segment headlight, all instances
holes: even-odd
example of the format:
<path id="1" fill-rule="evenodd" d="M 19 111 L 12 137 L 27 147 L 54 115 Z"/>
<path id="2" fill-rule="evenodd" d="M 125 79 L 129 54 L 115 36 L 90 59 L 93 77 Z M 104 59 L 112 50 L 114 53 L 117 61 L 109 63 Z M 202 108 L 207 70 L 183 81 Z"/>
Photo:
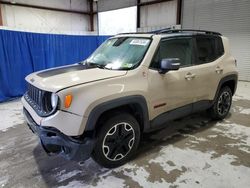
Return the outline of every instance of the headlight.
<path id="1" fill-rule="evenodd" d="M 55 109 L 58 103 L 58 98 L 57 94 L 53 93 L 51 95 L 51 105 L 53 109 Z"/>

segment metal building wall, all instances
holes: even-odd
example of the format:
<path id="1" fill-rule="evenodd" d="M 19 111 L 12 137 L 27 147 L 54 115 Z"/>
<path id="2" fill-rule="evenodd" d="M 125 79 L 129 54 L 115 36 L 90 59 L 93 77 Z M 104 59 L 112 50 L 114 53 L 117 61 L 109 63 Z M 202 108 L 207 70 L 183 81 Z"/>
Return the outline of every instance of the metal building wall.
<path id="1" fill-rule="evenodd" d="M 136 0 L 98 0 L 98 12 L 100 12 L 112 10 L 134 6 L 138 3 L 137 2 Z"/>
<path id="2" fill-rule="evenodd" d="M 142 31 L 149 31 L 156 30 L 168 27 L 174 25 L 176 25 L 177 15 L 177 0 L 172 0 L 174 1 L 169 1 L 155 4 L 147 6 L 142 6 L 140 12 L 140 18 L 141 16 L 140 23 L 140 28 L 137 30 Z M 147 0 L 142 0 L 142 2 L 145 2 Z"/>
<path id="3" fill-rule="evenodd" d="M 239 79 L 242 80 L 250 81 L 250 0 L 183 0 L 183 7 L 182 24 L 183 28 L 192 28 L 199 29 L 212 30 L 220 32 L 229 38 L 231 46 L 231 50 L 238 62 L 239 75 Z"/>
<path id="4" fill-rule="evenodd" d="M 50 33 L 67 34 L 96 34 L 88 31 L 90 30 L 89 15 L 86 15 L 78 13 L 74 13 L 33 8 L 18 6 L 14 5 L 17 3 L 21 3 L 38 6 L 55 8 L 59 9 L 79 11 L 80 12 L 85 12 L 89 11 L 89 6 L 86 0 L 55 0 L 51 1 L 45 0 L 15 0 L 15 4 L 11 5 L 3 4 L 1 5 L 2 9 L 3 23 L 4 26 L 1 28 L 7 29 L 27 31 L 36 32 Z M 96 16 L 95 18 L 94 24 L 96 27 Z"/>
<path id="5" fill-rule="evenodd" d="M 177 15 L 177 0 L 165 0 L 167 1 L 161 0 L 108 0 L 99 0 L 98 3 L 98 11 L 101 12 L 106 11 L 123 8 L 134 6 L 135 6 L 139 3 L 144 5 L 137 7 L 140 8 L 139 14 L 140 16 L 139 23 L 140 27 L 138 27 L 138 31 L 150 31 L 165 28 L 174 25 L 176 25 Z M 150 3 L 146 5 L 145 4 L 145 3 Z M 156 1 L 156 4 L 152 4 L 155 3 Z"/>

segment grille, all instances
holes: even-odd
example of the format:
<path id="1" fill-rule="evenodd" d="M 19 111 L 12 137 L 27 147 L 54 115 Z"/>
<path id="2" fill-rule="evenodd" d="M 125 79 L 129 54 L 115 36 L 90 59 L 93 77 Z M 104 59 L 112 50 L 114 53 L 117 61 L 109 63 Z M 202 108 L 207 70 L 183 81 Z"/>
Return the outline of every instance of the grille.
<path id="1" fill-rule="evenodd" d="M 38 115 L 43 116 L 47 116 L 51 114 L 53 110 L 53 109 L 50 103 L 51 92 L 49 92 L 39 89 L 34 86 L 30 84 L 28 84 L 28 90 L 25 94 L 24 97 L 26 100 L 30 105 L 37 113 Z"/>

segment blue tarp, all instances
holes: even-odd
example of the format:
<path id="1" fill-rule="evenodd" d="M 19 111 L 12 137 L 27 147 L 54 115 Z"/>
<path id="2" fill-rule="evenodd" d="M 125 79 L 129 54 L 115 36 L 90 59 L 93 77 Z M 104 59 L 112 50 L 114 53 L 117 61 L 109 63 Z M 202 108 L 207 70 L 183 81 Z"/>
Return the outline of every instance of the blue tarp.
<path id="1" fill-rule="evenodd" d="M 75 63 L 85 59 L 105 40 L 109 37 L 107 36 L 78 36 L 66 35 L 44 34 L 12 31 L 4 30 L 0 30 L 0 102 L 14 97 L 21 96 L 26 90 L 25 76 L 33 72 L 48 68 L 64 65 Z"/>

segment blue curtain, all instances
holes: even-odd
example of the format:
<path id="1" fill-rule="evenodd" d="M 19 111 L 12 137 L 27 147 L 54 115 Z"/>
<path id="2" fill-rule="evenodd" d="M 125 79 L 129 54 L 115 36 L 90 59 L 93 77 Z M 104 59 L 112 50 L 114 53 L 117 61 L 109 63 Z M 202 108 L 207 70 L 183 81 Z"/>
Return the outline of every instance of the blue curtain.
<path id="1" fill-rule="evenodd" d="M 0 102 L 15 97 L 23 95 L 26 89 L 25 76 L 33 72 L 53 67 L 75 63 L 85 59 L 105 40 L 109 37 L 107 36 L 78 36 L 66 35 L 44 34 L 12 31 L 4 30 L 0 30 Z"/>

